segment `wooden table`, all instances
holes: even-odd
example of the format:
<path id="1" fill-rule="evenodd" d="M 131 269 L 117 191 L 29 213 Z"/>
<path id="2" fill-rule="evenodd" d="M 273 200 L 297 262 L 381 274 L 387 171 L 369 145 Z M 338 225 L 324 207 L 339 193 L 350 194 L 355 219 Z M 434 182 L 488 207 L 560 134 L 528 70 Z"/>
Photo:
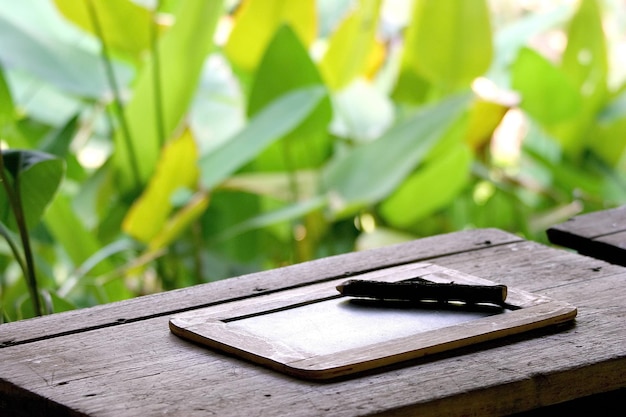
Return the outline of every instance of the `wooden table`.
<path id="1" fill-rule="evenodd" d="M 517 413 L 604 392 L 623 395 L 626 381 L 626 268 L 524 240 L 499 230 L 483 229 L 430 237 L 399 245 L 338 256 L 165 293 L 0 326 L 0 416 L 74 415 L 105 416 L 271 416 L 438 415 L 503 415 Z M 575 323 L 563 328 L 536 331 L 416 360 L 401 366 L 332 382 L 303 381 L 193 344 L 170 333 L 168 319 L 175 313 L 253 297 L 291 287 L 421 260 L 567 302 L 579 307 Z"/>
<path id="2" fill-rule="evenodd" d="M 551 243 L 575 250 L 581 254 L 604 260 L 619 265 L 626 266 L 626 205 L 618 208 L 599 211 L 576 216 L 563 223 L 553 226 L 547 230 L 547 235 Z"/>

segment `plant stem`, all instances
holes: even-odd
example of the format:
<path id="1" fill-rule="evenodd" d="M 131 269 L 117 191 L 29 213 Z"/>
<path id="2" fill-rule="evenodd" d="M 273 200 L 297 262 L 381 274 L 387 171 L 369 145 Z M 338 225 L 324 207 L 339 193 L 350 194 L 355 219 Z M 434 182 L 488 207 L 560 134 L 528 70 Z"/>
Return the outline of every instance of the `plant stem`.
<path id="1" fill-rule="evenodd" d="M 152 15 L 152 20 L 150 26 L 151 52 L 153 74 L 152 72 L 153 82 L 156 126 L 160 148 L 165 144 L 165 131 L 163 114 L 161 80 L 161 75 L 160 58 L 157 45 L 158 36 L 157 15 L 159 9 L 161 5 L 161 0 L 158 0 Z"/>
<path id="2" fill-rule="evenodd" d="M 27 276 L 27 271 L 26 273 L 27 268 L 25 263 L 14 240 L 10 234 L 9 230 L 0 222 L 0 234 L 4 237 L 10 248 L 13 255 L 24 275 Z"/>
<path id="3" fill-rule="evenodd" d="M 114 103 L 118 116 L 123 139 L 128 152 L 130 165 L 135 185 L 139 188 L 141 185 L 141 178 L 138 164 L 138 160 L 133 147 L 131 132 L 124 114 L 124 108 L 123 103 L 115 75 L 107 44 L 92 0 L 88 0 L 87 3 L 90 19 L 96 34 L 101 42 L 102 50 L 102 56 L 106 74 L 114 96 Z"/>
<path id="4" fill-rule="evenodd" d="M 8 240 L 10 246 L 16 256 L 16 258 L 25 275 L 34 311 L 37 316 L 43 315 L 43 313 L 40 301 L 35 269 L 28 231 L 24 215 L 19 188 L 19 175 L 17 175 L 12 186 L 7 177 L 4 167 L 4 158 L 0 149 L 0 179 L 7 194 L 7 198 L 11 206 L 19 232 L 24 253 L 24 260 L 17 256 L 16 247 Z"/>

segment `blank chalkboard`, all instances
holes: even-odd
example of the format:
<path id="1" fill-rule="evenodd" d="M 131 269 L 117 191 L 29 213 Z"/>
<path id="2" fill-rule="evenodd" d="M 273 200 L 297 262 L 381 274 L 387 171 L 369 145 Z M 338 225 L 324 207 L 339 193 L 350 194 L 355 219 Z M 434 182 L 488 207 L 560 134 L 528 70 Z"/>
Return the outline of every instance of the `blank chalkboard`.
<path id="1" fill-rule="evenodd" d="M 327 379 L 351 374 L 415 358 L 571 320 L 576 316 L 576 308 L 571 305 L 511 288 L 508 288 L 507 307 L 491 306 L 476 306 L 470 310 L 459 304 L 417 305 L 409 303 L 354 299 L 340 295 L 334 288 L 346 279 L 338 279 L 312 284 L 307 286 L 183 313 L 171 318 L 170 329 L 174 334 L 216 350 L 230 353 L 282 372 L 306 379 Z M 496 283 L 433 264 L 415 263 L 362 274 L 357 278 L 391 282 L 420 277 L 436 282 L 489 285 Z"/>

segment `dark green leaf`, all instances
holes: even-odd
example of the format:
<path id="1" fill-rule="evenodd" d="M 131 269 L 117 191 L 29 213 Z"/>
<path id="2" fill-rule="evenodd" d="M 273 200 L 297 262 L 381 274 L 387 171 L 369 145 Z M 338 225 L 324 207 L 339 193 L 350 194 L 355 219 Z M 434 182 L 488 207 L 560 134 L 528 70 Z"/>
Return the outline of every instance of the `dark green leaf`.
<path id="1" fill-rule="evenodd" d="M 56 192 L 64 173 L 64 166 L 63 161 L 56 157 L 42 152 L 29 150 L 7 150 L 2 152 L 6 171 L 10 174 L 13 180 L 13 186 L 18 185 L 27 226 L 31 229 L 38 223 L 45 209 L 52 199 Z M 0 206 L 3 213 L 7 216 L 9 212 L 9 203 L 5 189 L 0 187 Z M 13 225 L 14 221 L 7 222 L 5 217 L 5 224 Z"/>
<path id="2" fill-rule="evenodd" d="M 291 28 L 283 25 L 277 31 L 269 45 L 256 72 L 249 98 L 248 115 L 253 116 L 257 114 L 273 101 L 285 94 L 296 89 L 324 84 L 322 79 L 304 46 Z M 331 104 L 327 96 L 320 101 L 316 107 L 300 125 L 279 141 L 271 145 L 255 159 L 255 170 L 290 171 L 318 166 L 327 158 L 331 145 L 327 132 L 327 127 L 331 118 Z"/>

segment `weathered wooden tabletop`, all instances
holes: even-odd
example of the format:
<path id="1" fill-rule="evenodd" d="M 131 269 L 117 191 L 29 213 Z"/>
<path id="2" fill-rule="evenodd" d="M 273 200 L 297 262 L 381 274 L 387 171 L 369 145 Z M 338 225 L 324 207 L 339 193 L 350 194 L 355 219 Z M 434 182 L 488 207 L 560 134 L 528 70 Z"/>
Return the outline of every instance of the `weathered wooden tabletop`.
<path id="1" fill-rule="evenodd" d="M 582 254 L 607 261 L 619 265 L 626 266 L 626 206 L 589 213 L 574 217 L 563 223 L 553 226 L 547 230 L 548 238 L 552 243 L 573 249 Z"/>
<path id="2" fill-rule="evenodd" d="M 343 255 L 184 289 L 78 311 L 0 325 L 0 415 L 181 416 L 288 416 L 419 415 L 506 415 L 626 387 L 626 268 L 558 249 L 550 248 L 492 228 L 441 235 L 386 248 Z M 192 344 L 169 333 L 168 320 L 175 313 L 265 294 L 300 285 L 421 260 L 573 304 L 579 308 L 575 322 L 565 328 L 536 331 L 428 357 L 388 369 L 332 382 L 307 382 Z"/>

